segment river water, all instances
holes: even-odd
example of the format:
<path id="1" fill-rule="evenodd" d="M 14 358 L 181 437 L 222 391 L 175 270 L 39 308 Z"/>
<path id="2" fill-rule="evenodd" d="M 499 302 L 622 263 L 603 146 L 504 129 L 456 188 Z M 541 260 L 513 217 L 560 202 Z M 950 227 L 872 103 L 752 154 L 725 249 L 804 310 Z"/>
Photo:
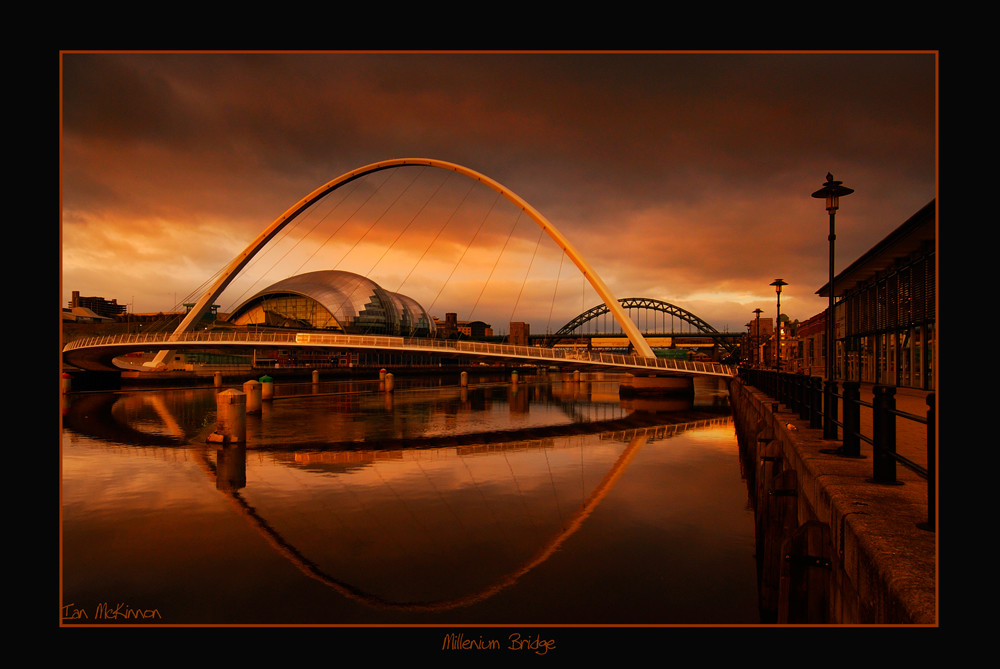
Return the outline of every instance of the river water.
<path id="1" fill-rule="evenodd" d="M 61 618 L 64 625 L 567 625 L 737 625 L 759 623 L 754 548 L 754 530 L 725 383 L 699 379 L 693 400 L 635 401 L 620 400 L 615 376 L 581 381 L 545 374 L 511 382 L 473 376 L 465 389 L 456 377 L 398 376 L 392 394 L 380 390 L 378 381 L 277 382 L 274 399 L 246 418 L 246 443 L 226 446 L 207 440 L 216 425 L 216 387 L 68 393 L 63 400 L 61 458 Z"/>

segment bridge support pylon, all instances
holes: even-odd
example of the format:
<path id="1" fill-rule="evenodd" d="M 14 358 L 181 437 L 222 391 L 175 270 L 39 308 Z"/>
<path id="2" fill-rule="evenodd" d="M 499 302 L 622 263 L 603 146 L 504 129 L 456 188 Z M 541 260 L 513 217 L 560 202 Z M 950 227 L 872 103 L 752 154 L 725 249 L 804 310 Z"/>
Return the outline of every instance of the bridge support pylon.
<path id="1" fill-rule="evenodd" d="M 665 395 L 673 396 L 694 394 L 694 385 L 693 378 L 689 375 L 653 375 L 627 374 L 619 384 L 619 395 L 624 397 L 652 395 L 656 396 Z"/>

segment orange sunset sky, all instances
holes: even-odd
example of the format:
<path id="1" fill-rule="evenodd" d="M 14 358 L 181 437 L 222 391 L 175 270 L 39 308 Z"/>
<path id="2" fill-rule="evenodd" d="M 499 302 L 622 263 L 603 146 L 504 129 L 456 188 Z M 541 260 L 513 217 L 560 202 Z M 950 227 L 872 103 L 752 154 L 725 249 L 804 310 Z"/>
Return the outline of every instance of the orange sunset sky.
<path id="1" fill-rule="evenodd" d="M 66 308 L 72 291 L 119 301 L 139 313 L 171 310 L 203 293 L 206 282 L 291 205 L 326 182 L 356 168 L 387 159 L 421 157 L 458 163 L 502 183 L 547 217 L 585 257 L 617 297 L 650 297 L 677 304 L 724 331 L 743 331 L 757 307 L 774 316 L 774 278 L 785 279 L 781 312 L 801 321 L 823 311 L 827 301 L 815 294 L 828 280 L 828 219 L 822 201 L 811 198 L 830 172 L 856 193 L 842 200 L 837 219 L 837 272 L 874 245 L 937 195 L 937 54 L 931 51 L 851 53 L 513 53 L 183 53 L 61 52 L 61 59 L 61 306 Z M 438 169 L 408 168 L 369 176 L 352 191 L 338 190 L 286 234 L 217 301 L 226 312 L 254 292 L 290 274 L 334 267 L 369 275 L 386 288 L 413 296 L 435 315 L 484 320 L 503 333 L 509 320 L 529 320 L 534 333 L 553 331 L 600 300 L 550 240 L 512 207 L 492 205 L 493 193 Z"/>

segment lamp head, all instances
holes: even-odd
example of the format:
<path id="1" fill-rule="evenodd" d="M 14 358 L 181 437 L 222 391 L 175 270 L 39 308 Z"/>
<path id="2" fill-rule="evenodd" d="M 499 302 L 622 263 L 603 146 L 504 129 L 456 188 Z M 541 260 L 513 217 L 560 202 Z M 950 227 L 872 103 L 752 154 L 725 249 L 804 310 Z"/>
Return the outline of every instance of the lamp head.
<path id="1" fill-rule="evenodd" d="M 834 180 L 832 174 L 828 173 L 826 182 L 821 189 L 813 193 L 812 197 L 826 200 L 826 207 L 827 211 L 833 213 L 839 208 L 839 197 L 846 196 L 852 194 L 855 190 L 843 186 L 841 181 Z"/>

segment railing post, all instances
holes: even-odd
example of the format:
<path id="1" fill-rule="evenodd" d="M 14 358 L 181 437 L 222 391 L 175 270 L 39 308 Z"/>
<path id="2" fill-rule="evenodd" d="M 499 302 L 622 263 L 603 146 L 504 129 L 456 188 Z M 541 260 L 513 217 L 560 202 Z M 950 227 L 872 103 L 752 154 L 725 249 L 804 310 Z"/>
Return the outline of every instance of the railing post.
<path id="1" fill-rule="evenodd" d="M 823 395 L 821 377 L 810 377 L 810 382 L 811 386 L 810 391 L 811 395 L 810 406 L 810 428 L 814 429 L 818 429 L 822 427 L 822 403 Z"/>
<path id="2" fill-rule="evenodd" d="M 860 383 L 856 381 L 844 381 L 843 386 L 843 440 L 841 455 L 849 457 L 860 457 Z"/>
<path id="3" fill-rule="evenodd" d="M 798 373 L 797 378 L 799 402 L 799 417 L 804 420 L 809 418 L 811 401 L 810 403 L 810 390 L 808 377 Z"/>
<path id="4" fill-rule="evenodd" d="M 873 482 L 880 483 L 896 483 L 896 461 L 893 455 L 896 449 L 895 436 L 896 431 L 895 402 L 894 396 L 896 389 L 890 386 L 876 385 L 873 389 Z"/>
<path id="5" fill-rule="evenodd" d="M 837 440 L 837 427 L 836 422 L 838 410 L 836 393 L 837 391 L 837 381 L 830 379 L 826 379 L 824 391 L 824 420 L 823 424 L 824 434 L 824 439 L 833 440 Z"/>
<path id="6" fill-rule="evenodd" d="M 928 490 L 928 516 L 925 528 L 931 531 L 935 531 L 936 525 L 936 484 L 935 480 L 936 472 L 935 462 L 936 458 L 935 411 L 935 393 L 929 393 L 926 399 L 927 407 L 927 456 Z"/>
<path id="7" fill-rule="evenodd" d="M 798 408 L 798 392 L 797 379 L 795 375 L 789 372 L 786 376 L 786 391 L 788 398 L 788 403 L 793 412 L 797 412 Z"/>

